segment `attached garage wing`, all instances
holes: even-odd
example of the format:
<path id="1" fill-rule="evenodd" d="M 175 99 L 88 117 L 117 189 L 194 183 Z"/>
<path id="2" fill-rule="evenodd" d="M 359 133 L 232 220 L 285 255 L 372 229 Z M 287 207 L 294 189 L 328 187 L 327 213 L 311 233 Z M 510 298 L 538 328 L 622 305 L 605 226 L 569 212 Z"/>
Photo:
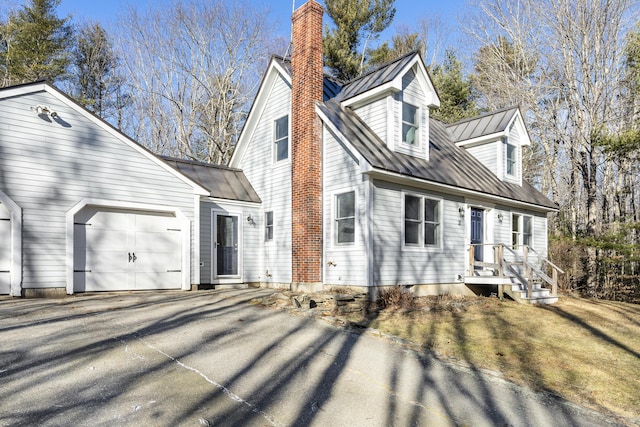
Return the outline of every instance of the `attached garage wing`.
<path id="1" fill-rule="evenodd" d="M 111 291 L 157 289 L 180 289 L 182 281 L 182 232 L 178 218 L 171 213 L 124 210 L 88 206 L 76 215 L 74 226 L 74 291 Z"/>

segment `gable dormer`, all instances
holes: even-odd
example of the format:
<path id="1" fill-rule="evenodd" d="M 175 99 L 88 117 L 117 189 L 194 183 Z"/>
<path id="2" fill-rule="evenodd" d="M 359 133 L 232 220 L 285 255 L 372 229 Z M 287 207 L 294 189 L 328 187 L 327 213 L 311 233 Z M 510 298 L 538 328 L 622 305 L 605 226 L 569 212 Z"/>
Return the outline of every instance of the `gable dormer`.
<path id="1" fill-rule="evenodd" d="M 463 120 L 448 126 L 449 130 L 453 133 L 457 145 L 464 148 L 489 169 L 502 181 L 522 185 L 522 148 L 531 144 L 528 133 L 518 107 L 511 107 L 497 112 Z"/>
<path id="2" fill-rule="evenodd" d="M 439 100 L 419 52 L 413 52 L 383 66 L 346 84 L 336 99 L 344 107 L 351 108 L 393 151 L 425 159 L 429 159 L 429 108 L 439 106 Z"/>

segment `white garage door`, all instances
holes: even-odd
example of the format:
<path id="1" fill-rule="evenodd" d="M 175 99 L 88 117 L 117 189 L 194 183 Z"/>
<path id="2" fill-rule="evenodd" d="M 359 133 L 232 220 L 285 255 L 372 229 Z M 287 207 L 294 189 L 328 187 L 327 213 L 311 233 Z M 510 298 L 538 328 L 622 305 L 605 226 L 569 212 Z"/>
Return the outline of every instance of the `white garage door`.
<path id="1" fill-rule="evenodd" d="M 74 268 L 74 291 L 102 291 L 156 289 L 181 289 L 182 263 L 181 232 L 178 219 L 171 214 L 152 212 L 126 211 L 88 207 L 76 215 L 75 229 Z"/>
<path id="2" fill-rule="evenodd" d="M 2 203 L 0 203 L 0 294 L 10 294 L 10 278 L 11 256 L 11 228 L 10 213 Z"/>

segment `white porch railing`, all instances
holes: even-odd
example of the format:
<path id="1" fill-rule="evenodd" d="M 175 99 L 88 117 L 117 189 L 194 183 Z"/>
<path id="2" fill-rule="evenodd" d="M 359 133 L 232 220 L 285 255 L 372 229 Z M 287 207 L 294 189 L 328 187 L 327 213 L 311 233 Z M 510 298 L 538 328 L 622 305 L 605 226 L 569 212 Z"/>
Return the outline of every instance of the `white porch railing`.
<path id="1" fill-rule="evenodd" d="M 468 276 L 475 276 L 481 271 L 489 271 L 494 278 L 505 278 L 507 272 L 517 279 L 521 284 L 526 286 L 526 298 L 532 298 L 534 282 L 539 281 L 550 287 L 550 295 L 557 298 L 558 275 L 565 272 L 526 244 L 521 247 L 521 253 L 502 243 L 497 244 L 471 244 L 469 250 L 469 267 Z M 493 247 L 493 262 L 478 261 L 474 259 L 477 250 L 482 250 L 484 256 L 486 247 Z M 503 285 L 498 285 L 499 297 L 503 296 Z"/>

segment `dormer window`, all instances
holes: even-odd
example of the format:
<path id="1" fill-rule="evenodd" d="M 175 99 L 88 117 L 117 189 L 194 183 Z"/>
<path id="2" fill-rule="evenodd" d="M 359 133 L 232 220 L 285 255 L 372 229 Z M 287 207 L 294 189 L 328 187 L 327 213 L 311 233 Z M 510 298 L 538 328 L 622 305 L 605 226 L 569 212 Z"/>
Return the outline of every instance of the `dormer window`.
<path id="1" fill-rule="evenodd" d="M 506 146 L 506 171 L 507 175 L 512 176 L 516 176 L 517 160 L 517 148 L 515 145 L 507 143 Z"/>
<path id="2" fill-rule="evenodd" d="M 411 145 L 417 145 L 418 128 L 419 118 L 418 114 L 419 108 L 406 102 L 402 102 L 402 142 Z"/>

